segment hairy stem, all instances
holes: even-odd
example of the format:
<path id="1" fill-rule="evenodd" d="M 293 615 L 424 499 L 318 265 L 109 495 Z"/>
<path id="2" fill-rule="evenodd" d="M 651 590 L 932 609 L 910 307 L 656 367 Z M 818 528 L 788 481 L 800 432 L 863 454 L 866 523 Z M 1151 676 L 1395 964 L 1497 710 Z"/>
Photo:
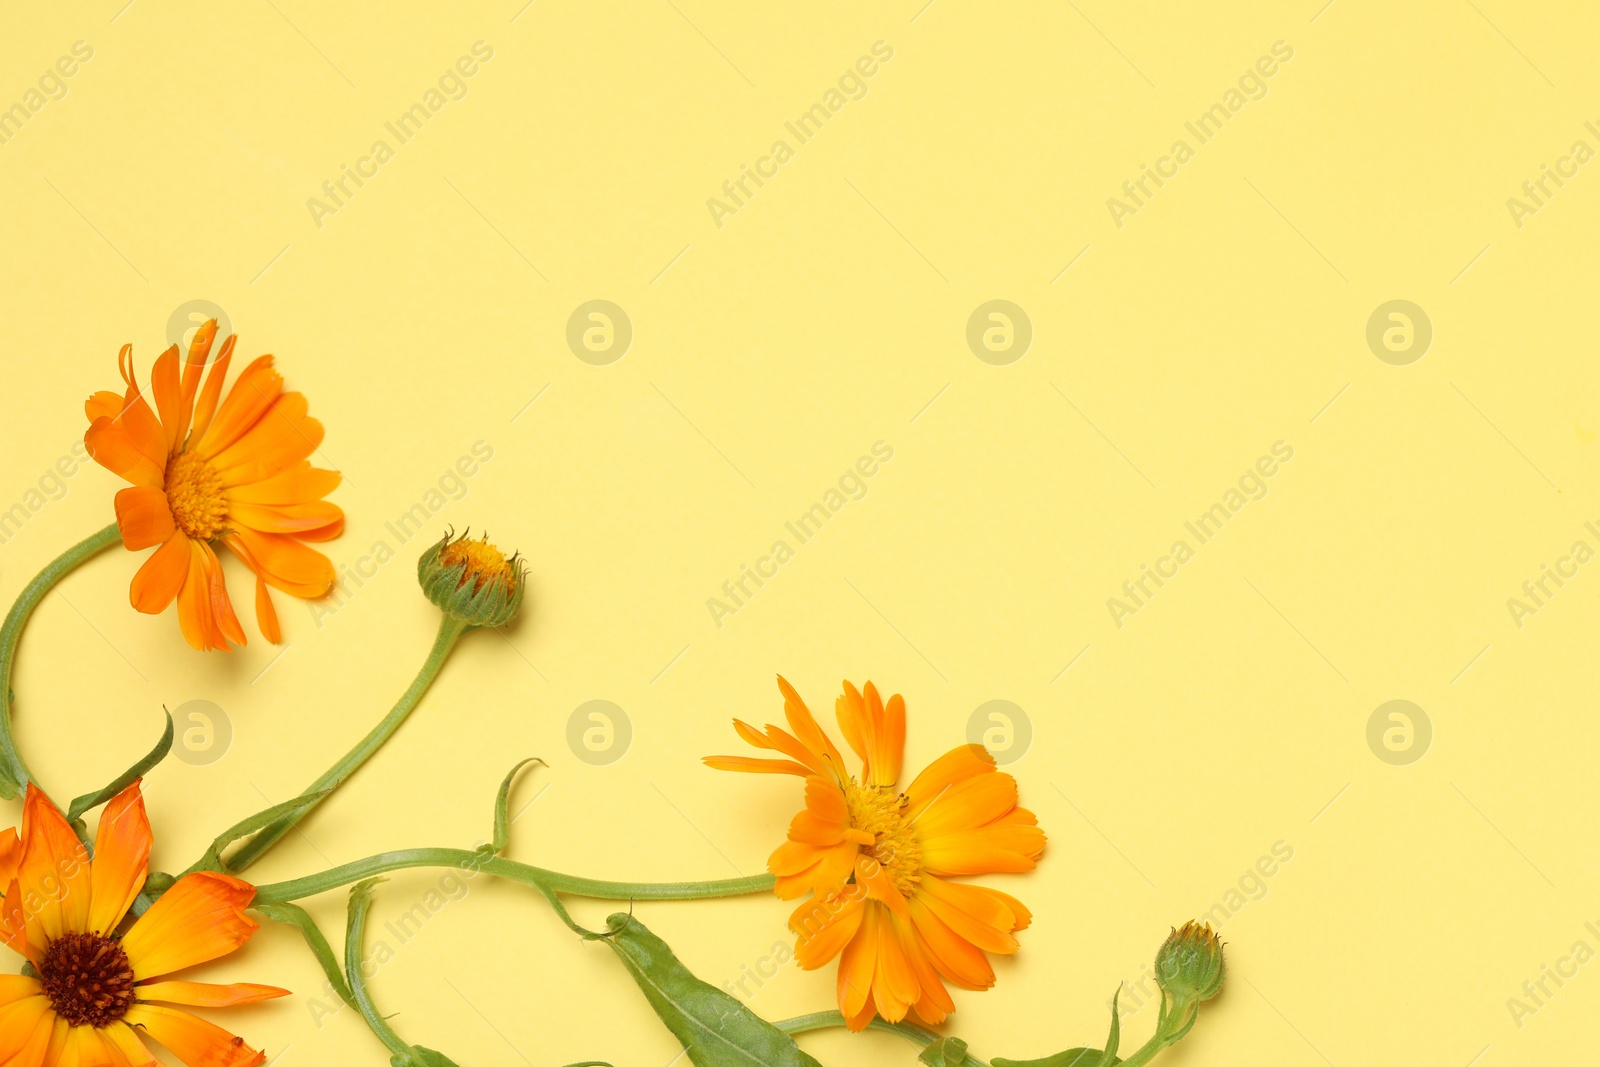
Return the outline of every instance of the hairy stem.
<path id="1" fill-rule="evenodd" d="M 23 790 L 32 779 L 27 767 L 16 749 L 12 729 L 12 678 L 18 641 L 31 614 L 47 593 L 65 576 L 84 562 L 120 541 L 119 527 L 113 523 L 70 548 L 45 567 L 21 592 L 0 627 L 0 791 L 11 797 Z"/>
<path id="2" fill-rule="evenodd" d="M 352 749 L 306 789 L 301 795 L 333 790 L 347 779 L 387 741 L 406 720 L 436 678 L 457 641 L 470 627 L 465 622 L 443 614 L 436 639 L 418 674 L 387 715 Z M 317 801 L 290 816 L 286 816 L 262 829 L 227 859 L 227 869 L 233 872 L 243 871 L 261 857 L 322 801 Z"/>
<path id="3" fill-rule="evenodd" d="M 839 1011 L 831 1010 L 808 1014 L 776 1022 L 772 1025 L 785 1033 L 791 1035 L 823 1029 L 842 1027 L 847 1023 Z M 869 1028 L 894 1033 L 924 1048 L 941 1039 L 939 1035 L 910 1023 L 891 1023 L 875 1017 L 869 1024 Z M 965 1063 L 979 1067 L 989 1067 L 988 1063 L 968 1052 Z"/>
<path id="4" fill-rule="evenodd" d="M 392 871 L 411 868 L 436 867 L 484 873 L 534 887 L 543 892 L 609 900 L 691 900 L 750 894 L 772 890 L 774 879 L 770 874 L 707 882 L 635 883 L 592 879 L 555 872 L 473 850 L 446 848 L 417 848 L 383 853 L 348 863 L 317 874 L 258 886 L 255 904 L 275 904 L 301 899 Z"/>

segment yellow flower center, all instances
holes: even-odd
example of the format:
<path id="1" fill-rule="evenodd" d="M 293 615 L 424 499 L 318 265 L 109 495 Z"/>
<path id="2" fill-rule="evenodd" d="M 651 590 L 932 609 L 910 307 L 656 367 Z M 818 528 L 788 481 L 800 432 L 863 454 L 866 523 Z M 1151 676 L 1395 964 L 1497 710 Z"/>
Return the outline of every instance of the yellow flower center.
<path id="1" fill-rule="evenodd" d="M 228 511 L 219 476 L 197 453 L 184 452 L 170 458 L 167 468 L 165 482 L 168 504 L 177 527 L 194 540 L 212 541 L 225 527 Z"/>
<path id="2" fill-rule="evenodd" d="M 488 542 L 486 538 L 476 541 L 463 539 L 450 542 L 440 553 L 438 562 L 447 568 L 465 563 L 466 567 L 460 584 L 464 586 L 469 579 L 474 581 L 474 592 L 482 588 L 485 583 L 497 578 L 512 576 L 514 567 L 498 548 Z"/>
<path id="3" fill-rule="evenodd" d="M 863 852 L 872 857 L 886 870 L 897 889 L 908 896 L 920 881 L 922 873 L 922 855 L 919 841 L 911 821 L 905 816 L 910 800 L 890 787 L 864 787 L 853 781 L 844 788 L 851 828 L 864 836 L 870 835 L 871 843 L 860 841 Z"/>
<path id="4" fill-rule="evenodd" d="M 105 1027 L 123 1018 L 135 1002 L 135 977 L 127 955 L 118 940 L 89 933 L 68 933 L 49 944 L 39 963 L 38 970 L 40 985 L 56 1014 L 72 1026 Z"/>

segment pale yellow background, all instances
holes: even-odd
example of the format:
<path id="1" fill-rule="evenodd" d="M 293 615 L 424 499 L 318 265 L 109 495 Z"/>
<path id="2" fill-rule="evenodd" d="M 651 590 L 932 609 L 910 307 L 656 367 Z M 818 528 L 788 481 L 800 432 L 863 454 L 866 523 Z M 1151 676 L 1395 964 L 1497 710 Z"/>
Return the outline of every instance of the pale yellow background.
<path id="1" fill-rule="evenodd" d="M 1116 983 L 1137 978 L 1170 925 L 1209 911 L 1280 840 L 1295 854 L 1226 926 L 1231 980 L 1170 1064 L 1572 1064 L 1593 1056 L 1600 964 L 1591 963 L 1518 1028 L 1506 1004 L 1599 921 L 1594 643 L 1600 564 L 1590 564 L 1519 630 L 1505 602 L 1598 521 L 1593 313 L 1600 163 L 1590 163 L 1519 229 L 1505 203 L 1600 120 L 1592 9 L 1483 0 L 1214 5 L 823 3 L 778 10 L 705 0 L 333 6 L 278 0 L 216 5 L 110 0 L 69 12 L 10 9 L 0 41 L 0 107 L 16 102 L 80 39 L 95 55 L 0 151 L 4 332 L 2 507 L 20 502 L 83 431 L 83 398 L 117 384 L 116 349 L 131 341 L 144 377 L 178 305 L 205 298 L 228 310 L 247 355 L 270 351 L 328 428 L 321 458 L 344 472 L 348 530 L 330 555 L 352 567 L 382 538 L 400 552 L 333 615 L 280 596 L 286 651 L 258 639 L 234 655 L 192 653 L 172 617 L 142 618 L 126 602 L 137 560 L 118 548 L 75 575 L 40 608 L 20 651 L 18 728 L 29 760 L 60 796 L 94 789 L 149 747 L 166 706 L 210 699 L 232 718 L 232 750 L 207 767 L 170 760 L 147 780 L 159 866 L 180 870 L 223 825 L 302 787 L 380 716 L 420 662 L 436 621 L 411 577 L 418 551 L 384 530 L 480 440 L 494 455 L 429 524 L 482 527 L 530 561 L 528 610 L 511 631 L 471 635 L 401 736 L 253 874 L 267 882 L 393 847 L 482 841 L 496 783 L 517 757 L 549 761 L 519 791 L 514 856 L 573 873 L 639 879 L 714 878 L 759 871 L 799 801 L 796 782 L 716 775 L 697 758 L 739 749 L 729 718 L 776 719 L 781 671 L 825 714 L 843 676 L 907 696 L 911 768 L 962 742 L 973 708 L 1006 698 L 1032 718 L 1033 748 L 1011 768 L 1051 839 L 1036 875 L 998 880 L 1038 914 L 992 993 L 959 993 L 952 1029 L 983 1055 L 1029 1056 L 1101 1040 Z M 669 1063 L 677 1047 L 603 947 L 578 944 L 528 891 L 480 882 L 433 918 L 374 982 L 402 1034 L 468 1064 Z M 293 986 L 303 995 L 224 1018 L 288 1065 L 386 1061 L 352 1011 L 316 1024 L 319 974 L 294 933 L 277 927 L 211 973 Z M 708 981 L 734 980 L 782 940 L 786 906 L 766 898 L 637 908 Z M 1105 603 L 1280 439 L 1295 457 L 1139 614 L 1115 626 Z M 89 464 L 0 547 L 0 593 L 8 600 L 51 556 L 109 521 L 116 478 Z M 880 439 L 895 457 L 744 609 L 714 626 L 706 602 Z M 1295 50 L 1253 102 L 1119 230 L 1105 204 L 1279 40 Z M 705 203 L 881 39 L 895 57 L 720 230 Z M 480 40 L 494 59 L 320 229 L 305 204 Z M 1036 337 L 1019 363 L 990 367 L 965 345 L 967 315 L 991 297 L 1025 307 Z M 1367 316 L 1394 297 L 1425 307 L 1436 337 L 1420 363 L 1390 367 L 1367 350 Z M 591 367 L 566 348 L 568 314 L 596 297 L 625 307 L 636 337 L 620 363 Z M 1395 697 L 1424 707 L 1436 736 L 1420 763 L 1390 767 L 1366 746 L 1368 715 Z M 636 736 L 620 762 L 592 767 L 567 748 L 567 716 L 597 697 L 626 708 Z M 787 968 L 753 997 L 769 1018 L 831 1007 L 833 977 Z M 892 1037 L 832 1034 L 804 1041 L 828 1064 L 911 1063 L 915 1050 Z M 438 875 L 412 871 L 382 888 L 377 927 L 423 898 Z M 344 896 L 313 902 L 336 937 Z M 1150 1033 L 1153 1011 L 1127 1019 L 1128 1048 Z M 611 905 L 578 902 L 579 919 L 598 926 Z M 242 616 L 250 586 L 229 563 Z"/>

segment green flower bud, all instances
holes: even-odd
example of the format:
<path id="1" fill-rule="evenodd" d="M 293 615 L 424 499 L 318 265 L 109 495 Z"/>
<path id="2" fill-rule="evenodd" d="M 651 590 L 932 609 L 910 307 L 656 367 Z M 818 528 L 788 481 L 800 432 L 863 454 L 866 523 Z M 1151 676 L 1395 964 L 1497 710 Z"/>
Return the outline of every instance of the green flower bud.
<path id="1" fill-rule="evenodd" d="M 1224 955 L 1222 942 L 1209 926 L 1190 921 L 1180 929 L 1174 929 L 1157 954 L 1155 970 L 1159 985 L 1179 1003 L 1198 1003 L 1211 999 L 1221 990 L 1224 978 Z"/>
<path id="2" fill-rule="evenodd" d="M 427 597 L 446 614 L 472 626 L 498 627 L 512 621 L 519 612 L 524 597 L 526 570 L 516 554 L 508 558 L 485 538 L 470 540 L 465 532 L 458 538 L 447 532 L 443 539 L 423 554 L 418 561 L 418 580 Z"/>

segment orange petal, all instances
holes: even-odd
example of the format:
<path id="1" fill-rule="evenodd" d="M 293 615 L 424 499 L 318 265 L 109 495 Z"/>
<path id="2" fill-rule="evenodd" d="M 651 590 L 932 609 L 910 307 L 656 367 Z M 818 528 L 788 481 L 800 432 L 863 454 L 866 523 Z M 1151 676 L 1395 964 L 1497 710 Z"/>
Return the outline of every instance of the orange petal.
<path id="1" fill-rule="evenodd" d="M 785 700 L 785 714 L 791 729 L 799 742 L 826 762 L 826 772 L 842 781 L 847 779 L 845 764 L 839 751 L 817 722 L 796 691 L 781 675 L 776 680 Z"/>
<path id="2" fill-rule="evenodd" d="M 146 560 L 135 575 L 130 588 L 130 602 L 135 609 L 145 614 L 159 614 L 167 608 L 182 589 L 189 573 L 191 560 L 190 539 L 182 532 L 174 532 L 161 547 Z"/>
<path id="3" fill-rule="evenodd" d="M 854 937 L 859 929 L 864 911 L 863 894 L 849 892 L 809 900 L 798 907 L 789 920 L 789 928 L 797 934 L 796 960 L 803 969 L 817 969 L 835 958 Z"/>
<path id="4" fill-rule="evenodd" d="M 122 408 L 115 421 L 124 428 L 131 443 L 152 462 L 164 467 L 168 454 L 165 431 L 146 401 L 138 385 L 133 368 L 131 345 L 125 345 L 119 355 L 119 368 L 127 387 Z"/>
<path id="5" fill-rule="evenodd" d="M 166 981 L 137 986 L 137 993 L 141 1001 L 155 1001 L 201 1007 L 225 1007 L 262 1001 L 289 995 L 289 990 L 271 986 L 248 983 L 236 983 L 226 985 L 179 981 Z"/>
<path id="6" fill-rule="evenodd" d="M 56 1063 L 65 1067 L 124 1067 L 121 1056 L 105 1039 L 98 1028 L 84 1026 L 71 1028 L 66 1048 Z"/>
<path id="7" fill-rule="evenodd" d="M 21 836 L 23 847 L 18 876 L 29 944 L 38 950 L 67 933 L 87 933 L 92 883 L 88 853 L 60 811 L 33 783 L 28 784 Z"/>
<path id="8" fill-rule="evenodd" d="M 28 943 L 26 932 L 26 915 L 19 881 L 14 877 L 7 887 L 4 898 L 0 903 L 0 940 L 13 950 L 36 966 L 42 954 Z"/>
<path id="9" fill-rule="evenodd" d="M 186 573 L 177 597 L 178 616 L 184 637 L 193 648 L 203 651 L 218 649 L 226 650 L 226 641 L 219 632 L 213 612 L 209 578 L 201 543 L 185 538 L 188 556 Z"/>
<path id="10" fill-rule="evenodd" d="M 246 637 L 233 609 L 226 587 L 224 574 L 220 561 L 209 544 L 197 542 L 203 554 L 213 617 L 216 621 L 219 633 L 228 641 L 241 646 L 246 644 Z"/>
<path id="11" fill-rule="evenodd" d="M 993 757 L 982 745 L 970 744 L 954 749 L 940 757 L 922 771 L 905 791 L 910 802 L 905 817 L 914 820 L 919 817 L 923 809 L 933 802 L 947 789 L 974 776 L 994 772 L 996 768 Z"/>
<path id="12" fill-rule="evenodd" d="M 16 876 L 21 854 L 21 842 L 15 828 L 8 828 L 0 832 L 0 886 L 7 886 Z"/>
<path id="13" fill-rule="evenodd" d="M 191 1067 L 256 1067 L 265 1062 L 265 1055 L 223 1029 L 178 1009 L 140 1002 L 134 1005 L 125 1017 L 127 1022 L 148 1034 Z"/>
<path id="14" fill-rule="evenodd" d="M 260 925 L 243 911 L 254 897 L 255 887 L 237 878 L 214 872 L 200 871 L 184 875 L 136 921 L 121 942 L 138 980 L 158 977 L 226 955 L 246 943 Z"/>
<path id="15" fill-rule="evenodd" d="M 242 373 L 218 407 L 214 418 L 194 448 L 208 459 L 228 448 L 253 426 L 278 398 L 282 390 L 282 377 L 273 367 L 273 357 L 265 354 L 253 361 Z"/>
<path id="16" fill-rule="evenodd" d="M 170 537 L 176 528 L 165 493 L 161 488 L 145 485 L 135 485 L 117 492 L 114 499 L 116 518 L 125 547 L 130 550 L 139 551 L 162 543 Z"/>
<path id="17" fill-rule="evenodd" d="M 103 417 L 113 420 L 121 411 L 123 400 L 122 395 L 112 391 L 102 390 L 93 393 L 85 403 L 85 414 L 91 424 Z"/>
<path id="18" fill-rule="evenodd" d="M 327 557 L 291 537 L 240 528 L 223 536 L 224 542 L 244 558 L 249 565 L 272 586 L 297 597 L 311 599 L 324 595 L 333 587 L 336 577 L 333 565 Z"/>
<path id="19" fill-rule="evenodd" d="M 878 1012 L 887 1021 L 898 1022 L 904 1018 L 911 1005 L 921 999 L 921 991 L 913 970 L 893 926 L 893 915 L 883 913 L 878 920 L 876 934 L 877 962 L 875 968 L 872 996 Z"/>
<path id="20" fill-rule="evenodd" d="M 869 896 L 886 907 L 891 914 L 905 914 L 906 903 L 888 870 L 875 857 L 863 854 L 856 859 L 855 868 L 856 881 L 858 885 L 864 886 Z"/>
<path id="21" fill-rule="evenodd" d="M 858 930 L 842 951 L 836 982 L 836 994 L 841 1013 L 849 1020 L 860 1017 L 864 1008 L 870 1004 L 874 970 L 877 962 L 876 941 L 877 926 L 881 915 L 885 914 L 881 908 L 864 906 Z"/>
<path id="22" fill-rule="evenodd" d="M 261 532 L 284 534 L 300 534 L 321 529 L 342 522 L 343 512 L 339 506 L 326 501 L 312 501 L 288 505 L 262 505 L 233 502 L 229 503 L 229 520 L 231 525 L 248 527 Z"/>
<path id="23" fill-rule="evenodd" d="M 865 783 L 877 786 L 891 786 L 898 780 L 903 752 L 905 729 L 905 711 L 903 698 L 893 696 L 887 709 L 875 687 L 869 680 L 863 694 L 846 679 L 843 694 L 836 702 L 836 716 L 852 747 L 863 760 Z"/>
<path id="24" fill-rule="evenodd" d="M 34 984 L 34 994 L 17 999 L 0 1008 L 0 1063 L 38 1067 L 55 1028 L 56 1017 L 47 997 L 38 992 L 39 988 L 36 980 L 26 979 Z"/>
<path id="25" fill-rule="evenodd" d="M 324 433 L 321 423 L 308 415 L 308 402 L 303 394 L 293 392 L 280 395 L 252 426 L 233 443 L 209 459 L 223 485 L 240 485 L 261 481 L 305 461 L 321 443 Z"/>
<path id="26" fill-rule="evenodd" d="M 87 451 L 93 459 L 107 469 L 134 484 L 159 487 L 164 484 L 165 466 L 151 459 L 136 447 L 122 423 L 102 415 L 91 425 L 84 438 Z"/>
<path id="27" fill-rule="evenodd" d="M 124 1022 L 118 1021 L 101 1030 L 102 1035 L 110 1046 L 125 1060 L 128 1067 L 161 1067 L 134 1030 Z"/>
<path id="28" fill-rule="evenodd" d="M 87 931 L 109 936 L 124 917 L 147 877 L 152 834 L 142 798 L 139 780 L 135 780 L 107 804 L 98 826 L 92 870 L 92 892 Z"/>
<path id="29" fill-rule="evenodd" d="M 4 1008 L 28 997 L 41 994 L 42 989 L 38 979 L 21 975 L 0 974 L 0 1008 Z M 0 1057 L 0 1063 L 5 1061 Z"/>
<path id="30" fill-rule="evenodd" d="M 918 897 L 956 936 L 987 952 L 998 954 L 1012 954 L 1020 947 L 1010 932 L 1015 921 L 997 921 L 989 915 L 979 916 L 965 909 L 982 910 L 982 905 L 974 902 L 972 898 L 959 890 L 977 890 L 977 887 L 953 885 L 935 877 L 925 877 L 919 888 Z M 1009 908 L 1004 915 L 1009 920 Z"/>
<path id="31" fill-rule="evenodd" d="M 925 869 L 939 875 L 971 875 L 993 873 L 1020 873 L 1033 870 L 1045 844 L 1045 834 L 1035 826 L 995 825 L 922 839 L 922 858 Z"/>
<path id="32" fill-rule="evenodd" d="M 1018 797 L 1016 781 L 1011 775 L 1005 773 L 979 774 L 953 785 L 919 811 L 916 824 L 919 835 L 926 839 L 952 832 L 978 828 L 1004 816 L 1016 808 Z"/>
<path id="33" fill-rule="evenodd" d="M 911 1007 L 920 1020 L 929 1025 L 938 1026 L 954 1009 L 954 1003 L 928 956 L 908 912 L 906 916 L 894 916 L 893 921 L 894 931 L 918 984 L 921 996 Z"/>
<path id="34" fill-rule="evenodd" d="M 709 756 L 702 759 L 705 764 L 715 769 L 756 773 L 792 774 L 804 777 L 814 775 L 812 770 L 792 761 L 749 757 L 723 756 Z"/>
<path id="35" fill-rule="evenodd" d="M 314 467 L 308 462 L 303 462 L 263 480 L 232 486 L 224 492 L 230 502 L 277 505 L 302 503 L 322 499 L 341 484 L 342 476 L 337 472 Z"/>
<path id="36" fill-rule="evenodd" d="M 184 363 L 181 385 L 181 394 L 179 415 L 172 427 L 172 439 L 180 450 L 186 438 L 191 420 L 204 366 L 208 359 L 217 329 L 216 319 L 208 319 L 196 330 Z"/>
<path id="37" fill-rule="evenodd" d="M 278 617 L 271 599 L 268 586 L 264 579 L 257 575 L 255 601 L 258 626 L 267 642 L 279 644 L 282 638 Z"/>
<path id="38" fill-rule="evenodd" d="M 175 343 L 158 358 L 152 371 L 152 388 L 165 442 L 165 452 L 170 454 L 174 449 L 174 436 L 182 411 L 182 397 L 179 373 L 179 359 L 178 348 Z"/>
<path id="39" fill-rule="evenodd" d="M 993 986 L 995 979 L 992 967 L 981 950 L 957 934 L 927 906 L 921 894 L 914 894 L 908 902 L 908 908 L 916 931 L 928 952 L 929 960 L 943 977 L 964 989 L 984 990 Z"/>
<path id="40" fill-rule="evenodd" d="M 204 437 L 213 419 L 236 341 L 236 335 L 230 335 L 225 341 L 216 360 L 212 365 L 197 400 L 193 417 L 190 438 L 197 442 Z"/>

